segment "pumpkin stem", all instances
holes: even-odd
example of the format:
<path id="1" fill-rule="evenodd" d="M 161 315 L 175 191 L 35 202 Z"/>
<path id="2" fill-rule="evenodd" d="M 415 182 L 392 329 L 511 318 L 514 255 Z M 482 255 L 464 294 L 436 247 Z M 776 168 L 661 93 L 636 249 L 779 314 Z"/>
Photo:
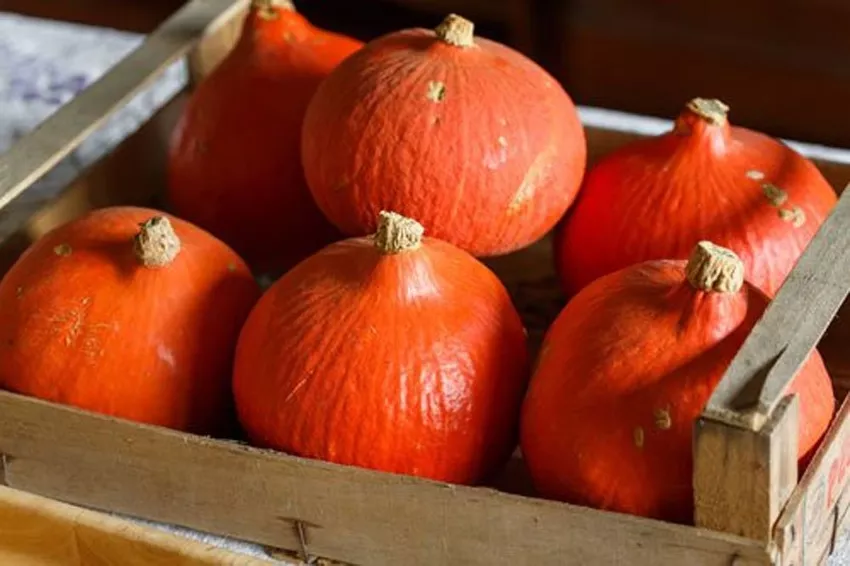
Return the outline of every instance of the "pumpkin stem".
<path id="1" fill-rule="evenodd" d="M 394 254 L 416 249 L 420 246 L 424 232 L 423 226 L 414 220 L 393 212 L 380 211 L 378 221 L 378 227 L 374 237 L 376 247 L 384 254 Z"/>
<path id="2" fill-rule="evenodd" d="M 156 216 L 140 224 L 140 231 L 134 238 L 134 251 L 140 263 L 146 267 L 162 267 L 171 263 L 179 253 L 181 249 L 181 243 L 169 220 L 163 216 Z"/>
<path id="3" fill-rule="evenodd" d="M 260 17 L 268 20 L 278 18 L 278 13 L 275 8 L 282 10 L 295 11 L 294 3 L 290 0 L 252 0 L 251 5 L 252 9 L 256 11 Z"/>
<path id="4" fill-rule="evenodd" d="M 435 32 L 439 39 L 451 45 L 464 48 L 474 45 L 474 23 L 456 14 L 450 14 L 435 28 Z"/>
<path id="5" fill-rule="evenodd" d="M 708 292 L 735 293 L 741 289 L 744 279 L 744 268 L 743 263 L 737 255 L 732 251 L 707 241 L 701 241 L 694 247 L 686 266 L 686 276 L 691 285 L 697 289 Z"/>
<path id="6" fill-rule="evenodd" d="M 717 99 L 694 98 L 687 103 L 686 108 L 701 118 L 713 125 L 720 126 L 727 122 L 729 106 Z"/>

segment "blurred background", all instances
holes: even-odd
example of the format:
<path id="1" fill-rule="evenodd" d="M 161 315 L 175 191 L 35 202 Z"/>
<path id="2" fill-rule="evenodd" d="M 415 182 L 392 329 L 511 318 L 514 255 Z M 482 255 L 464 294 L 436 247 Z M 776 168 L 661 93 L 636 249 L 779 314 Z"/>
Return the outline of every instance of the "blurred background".
<path id="1" fill-rule="evenodd" d="M 845 28 L 850 18 L 850 3 L 846 0 L 727 0 L 697 1 L 657 0 L 296 0 L 297 8 L 317 24 L 365 39 L 402 27 L 435 25 L 446 12 L 453 11 L 477 22 L 479 34 L 503 41 L 527 53 L 553 73 L 578 103 L 667 118 L 675 116 L 685 100 L 695 96 L 720 97 L 732 106 L 732 120 L 782 137 L 844 147 L 850 146 L 850 40 Z M 143 33 L 149 32 L 184 2 L 175 0 L 0 0 L 0 10 Z"/>

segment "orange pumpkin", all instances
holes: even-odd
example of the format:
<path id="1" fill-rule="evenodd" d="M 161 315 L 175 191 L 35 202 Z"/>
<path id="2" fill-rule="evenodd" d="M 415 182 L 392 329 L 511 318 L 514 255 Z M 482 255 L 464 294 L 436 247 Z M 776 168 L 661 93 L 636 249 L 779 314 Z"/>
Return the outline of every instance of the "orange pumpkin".
<path id="1" fill-rule="evenodd" d="M 394 210 L 423 222 L 434 237 L 448 241 L 477 256 L 500 255 L 532 244 L 552 228 L 572 203 L 584 172 L 586 153 L 584 133 L 574 104 L 555 79 L 528 58 L 504 45 L 473 36 L 473 23 L 451 14 L 434 31 L 422 29 L 402 30 L 374 40 L 338 66 L 320 86 L 308 108 L 303 127 L 302 157 L 308 185 L 322 211 L 345 234 L 359 236 L 374 232 L 379 210 Z"/>
<path id="2" fill-rule="evenodd" d="M 0 281 L 0 388 L 113 416 L 205 434 L 227 433 L 234 423 L 230 382 L 232 359 L 239 331 L 260 291 L 245 263 L 223 243 L 193 225 L 153 210 L 125 206 L 97 210 L 53 230 L 34 243 Z"/>
<path id="3" fill-rule="evenodd" d="M 572 295 L 598 277 L 642 261 L 658 259 L 685 259 L 696 242 L 706 238 L 734 251 L 744 262 L 749 281 L 773 297 L 837 200 L 835 192 L 811 162 L 786 145 L 762 133 L 731 125 L 727 116 L 728 107 L 719 100 L 697 98 L 687 104 L 668 133 L 630 143 L 605 157 L 587 172 L 579 197 L 556 240 L 555 250 L 559 271 L 567 291 Z"/>
<path id="4" fill-rule="evenodd" d="M 547 333 L 523 408 L 520 444 L 535 486 L 543 496 L 604 509 L 679 522 L 693 521 L 692 429 L 715 386 L 768 303 L 767 297 L 743 279 L 743 263 L 733 252 L 703 241 L 695 248 L 689 261 L 647 261 L 610 274 L 591 283 L 567 304 Z M 827 428 L 834 411 L 834 400 L 830 381 L 818 352 L 814 352 L 792 383 L 790 391 L 800 397 L 799 455 L 806 459 Z"/>
<path id="5" fill-rule="evenodd" d="M 504 463 L 516 444 L 519 409 L 527 378 L 527 353 L 522 323 L 503 285 L 493 273 L 467 253 L 443 241 L 422 237 L 423 229 L 418 223 L 393 213 L 382 213 L 376 236 L 351 239 L 332 244 L 301 263 L 271 286 L 252 312 L 239 338 L 234 377 L 234 391 L 239 418 L 253 443 L 310 458 L 459 483 L 476 483 Z"/>
<path id="6" fill-rule="evenodd" d="M 168 201 L 177 215 L 206 229 L 233 247 L 258 272 L 280 273 L 340 236 L 320 213 L 308 191 L 301 166 L 300 139 L 302 120 L 308 103 L 318 85 L 339 62 L 362 45 L 359 41 L 314 27 L 286 1 L 254 0 L 236 46 L 192 94 L 171 138 Z"/>

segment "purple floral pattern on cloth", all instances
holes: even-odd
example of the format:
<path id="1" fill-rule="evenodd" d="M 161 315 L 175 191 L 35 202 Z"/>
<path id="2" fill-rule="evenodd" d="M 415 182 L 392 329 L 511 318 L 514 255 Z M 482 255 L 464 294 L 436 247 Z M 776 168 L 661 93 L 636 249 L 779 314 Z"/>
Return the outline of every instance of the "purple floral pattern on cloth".
<path id="1" fill-rule="evenodd" d="M 47 80 L 43 89 L 35 82 L 33 74 L 27 68 L 27 72 L 22 72 L 12 78 L 9 84 L 10 95 L 25 101 L 31 101 L 38 100 L 45 103 L 59 106 L 70 100 L 84 89 L 90 82 L 84 74 L 77 74 L 65 77 L 60 74 L 54 66 L 48 66 L 45 70 L 43 77 Z"/>

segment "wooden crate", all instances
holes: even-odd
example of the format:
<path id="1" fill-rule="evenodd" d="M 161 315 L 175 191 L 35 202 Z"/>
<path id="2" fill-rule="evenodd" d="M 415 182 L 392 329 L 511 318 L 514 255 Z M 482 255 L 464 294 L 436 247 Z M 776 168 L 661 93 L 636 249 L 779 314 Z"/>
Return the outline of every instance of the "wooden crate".
<path id="1" fill-rule="evenodd" d="M 219 440 L 119 420 L 0 391 L 0 483 L 51 498 L 248 540 L 272 547 L 359 564 L 526 564 L 748 566 L 762 565 L 807 566 L 822 563 L 847 523 L 850 422 L 843 371 L 850 366 L 842 337 L 850 335 L 850 322 L 839 316 L 830 327 L 830 340 L 821 345 L 843 402 L 831 430 L 804 477 L 798 482 L 796 460 L 796 400 L 784 394 L 787 384 L 819 340 L 846 296 L 849 284 L 841 280 L 850 265 L 849 197 L 842 198 L 729 368 L 695 428 L 696 527 L 681 526 L 538 499 L 529 494 L 520 458 L 515 458 L 494 487 L 464 487 L 324 463 Z M 169 19 L 135 52 L 0 158 L 0 208 L 21 193 L 171 62 L 188 54 L 194 79 L 202 77 L 222 58 L 236 38 L 245 6 L 224 0 L 194 0 Z M 14 236 L 0 244 L 0 271 L 6 270 L 28 244 L 52 228 L 92 208 L 114 204 L 155 204 L 163 186 L 164 144 L 188 95 L 184 91 L 167 104 L 141 129 L 24 222 Z M 536 341 L 563 301 L 555 283 L 548 241 L 488 262 L 507 283 Z M 639 136 L 633 133 L 589 126 L 587 130 L 591 160 Z M 850 166 L 821 160 L 816 163 L 836 188 L 850 178 Z"/>

